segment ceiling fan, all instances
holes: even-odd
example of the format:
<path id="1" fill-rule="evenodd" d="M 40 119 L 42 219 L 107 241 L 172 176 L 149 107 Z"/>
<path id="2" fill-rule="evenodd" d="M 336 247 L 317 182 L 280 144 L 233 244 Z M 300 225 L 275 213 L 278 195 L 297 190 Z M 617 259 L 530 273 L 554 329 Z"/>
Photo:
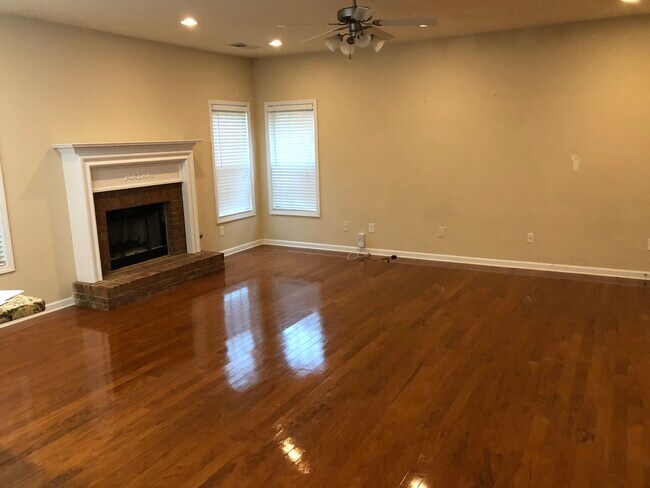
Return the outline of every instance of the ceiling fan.
<path id="1" fill-rule="evenodd" d="M 437 22 L 435 18 L 374 19 L 372 8 L 364 6 L 357 6 L 357 0 L 353 0 L 353 5 L 338 10 L 337 15 L 338 22 L 327 24 L 336 27 L 325 32 L 302 41 L 304 43 L 332 34 L 335 34 L 325 39 L 325 44 L 330 51 L 334 52 L 338 49 L 345 55 L 350 58 L 355 51 L 355 47 L 364 48 L 372 45 L 375 52 L 379 52 L 387 41 L 393 38 L 392 35 L 378 28 L 385 26 L 408 26 L 427 27 L 434 26 Z M 294 24 L 292 25 L 282 25 L 277 27 L 290 27 L 312 25 L 321 25 L 319 24 Z"/>

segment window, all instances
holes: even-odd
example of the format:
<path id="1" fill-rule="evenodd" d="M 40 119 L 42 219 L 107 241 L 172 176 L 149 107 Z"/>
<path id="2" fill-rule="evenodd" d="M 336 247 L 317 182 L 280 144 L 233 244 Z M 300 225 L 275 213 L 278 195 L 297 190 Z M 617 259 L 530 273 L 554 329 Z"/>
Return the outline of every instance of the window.
<path id="1" fill-rule="evenodd" d="M 249 217 L 255 215 L 254 194 L 253 152 L 252 148 L 250 122 L 250 108 L 249 103 L 213 101 L 210 104 L 213 148 L 215 171 L 215 186 L 217 198 L 217 222 L 221 223 Z"/>
<path id="2" fill-rule="evenodd" d="M 8 217 L 4 189 L 4 185 L 1 166 L 0 168 L 0 274 L 15 271 L 12 249 Z"/>
<path id="3" fill-rule="evenodd" d="M 267 155 L 270 207 L 270 214 L 320 217 L 319 194 L 319 180 L 318 169 L 316 100 L 309 101 L 270 103 L 265 103 L 267 134 Z"/>

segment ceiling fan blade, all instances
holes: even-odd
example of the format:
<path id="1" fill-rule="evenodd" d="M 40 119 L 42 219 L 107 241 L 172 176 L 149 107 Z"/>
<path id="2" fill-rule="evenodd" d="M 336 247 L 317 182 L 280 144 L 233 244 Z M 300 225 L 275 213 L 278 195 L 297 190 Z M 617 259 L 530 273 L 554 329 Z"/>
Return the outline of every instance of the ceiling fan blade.
<path id="1" fill-rule="evenodd" d="M 365 31 L 382 38 L 388 41 L 395 37 L 394 36 L 387 32 L 380 29 L 376 27 L 371 27 L 366 30 Z"/>
<path id="2" fill-rule="evenodd" d="M 433 26 L 437 24 L 437 20 L 434 18 L 404 18 L 402 19 L 392 19 L 374 20 L 372 23 L 377 26 Z"/>
<path id="3" fill-rule="evenodd" d="M 303 40 L 302 43 L 306 43 L 319 38 L 347 28 L 347 26 L 343 26 L 335 29 L 330 30 L 307 39 Z"/>
<path id="4" fill-rule="evenodd" d="M 367 7 L 356 7 L 351 17 L 355 20 L 360 22 L 364 22 L 372 17 L 373 11 L 371 8 Z"/>
<path id="5" fill-rule="evenodd" d="M 302 27 L 309 26 L 323 26 L 327 25 L 334 26 L 343 25 L 339 23 L 330 23 L 322 22 L 320 23 L 315 23 L 293 24 L 284 24 L 278 25 L 275 27 L 282 28 Z"/>

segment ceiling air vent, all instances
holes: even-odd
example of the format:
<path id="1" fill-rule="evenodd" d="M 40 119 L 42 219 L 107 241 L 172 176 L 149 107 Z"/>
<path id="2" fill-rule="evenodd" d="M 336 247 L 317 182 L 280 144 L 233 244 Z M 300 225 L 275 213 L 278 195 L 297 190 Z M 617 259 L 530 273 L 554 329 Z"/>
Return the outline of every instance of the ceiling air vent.
<path id="1" fill-rule="evenodd" d="M 233 43 L 227 45 L 230 47 L 232 47 L 240 49 L 258 49 L 261 47 L 259 46 L 251 45 L 241 42 L 237 42 Z"/>

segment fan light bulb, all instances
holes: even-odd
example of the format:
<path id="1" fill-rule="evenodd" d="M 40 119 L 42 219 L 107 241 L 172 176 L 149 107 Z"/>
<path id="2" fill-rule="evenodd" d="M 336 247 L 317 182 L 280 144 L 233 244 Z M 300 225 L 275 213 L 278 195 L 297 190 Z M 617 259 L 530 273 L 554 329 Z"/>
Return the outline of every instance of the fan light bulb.
<path id="1" fill-rule="evenodd" d="M 386 41 L 384 39 L 374 35 L 373 34 L 371 43 L 373 48 L 375 52 L 379 52 L 383 47 Z"/>
<path id="2" fill-rule="evenodd" d="M 347 43 L 343 43 L 340 47 L 340 50 L 343 54 L 347 56 L 351 56 L 355 51 L 355 46 L 346 42 Z"/>
<path id="3" fill-rule="evenodd" d="M 343 43 L 343 37 L 341 34 L 337 34 L 333 36 L 326 39 L 325 42 L 327 47 L 331 52 L 335 52 Z"/>
<path id="4" fill-rule="evenodd" d="M 363 48 L 368 47 L 371 43 L 372 39 L 372 35 L 370 35 L 364 32 L 358 33 L 355 39 L 355 45 L 361 48 Z"/>

